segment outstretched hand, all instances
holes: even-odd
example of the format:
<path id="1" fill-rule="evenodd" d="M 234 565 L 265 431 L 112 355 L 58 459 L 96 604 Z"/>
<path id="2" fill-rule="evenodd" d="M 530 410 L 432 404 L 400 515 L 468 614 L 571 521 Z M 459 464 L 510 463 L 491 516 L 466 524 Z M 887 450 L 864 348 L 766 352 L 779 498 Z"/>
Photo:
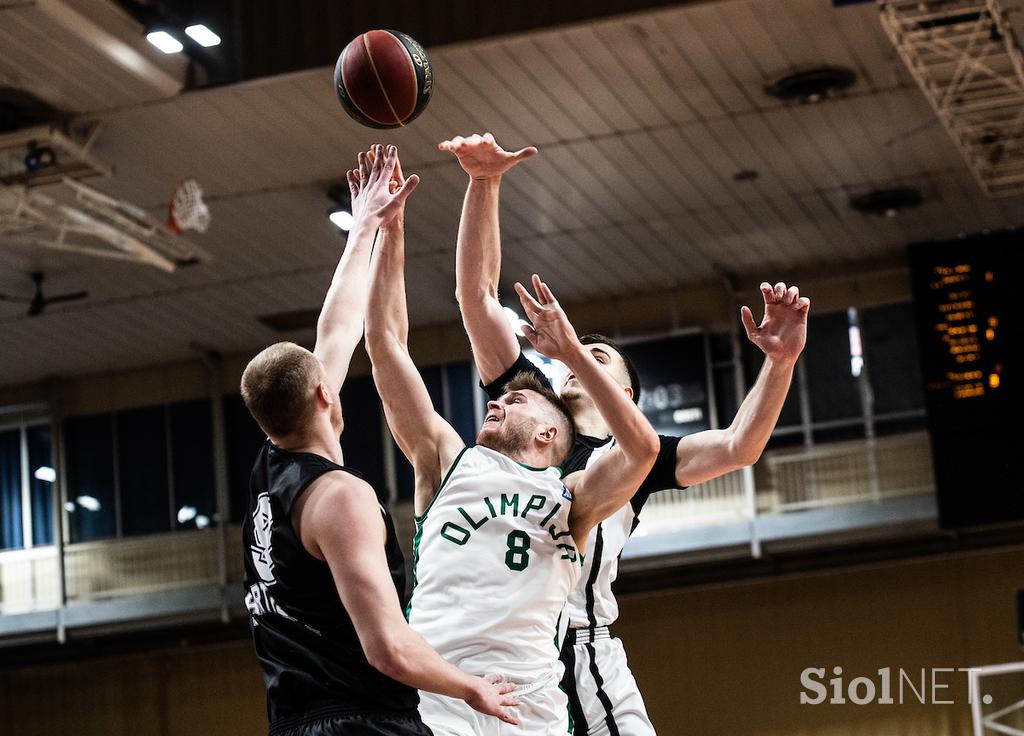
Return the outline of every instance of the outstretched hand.
<path id="1" fill-rule="evenodd" d="M 810 299 L 800 296 L 797 286 L 787 287 L 785 283 L 779 282 L 773 287 L 765 281 L 760 286 L 765 305 L 764 316 L 759 326 L 755 323 L 751 310 L 746 306 L 741 307 L 741 319 L 749 340 L 754 344 L 769 358 L 776 361 L 795 362 L 802 351 L 806 342 L 808 316 L 810 305 Z"/>
<path id="2" fill-rule="evenodd" d="M 497 717 L 502 721 L 514 725 L 520 724 L 509 712 L 507 708 L 519 706 L 521 702 L 515 697 L 516 684 L 505 680 L 499 675 L 491 674 L 483 678 L 484 684 L 477 693 L 466 700 L 467 704 L 475 710 L 486 715 Z"/>
<path id="3" fill-rule="evenodd" d="M 522 329 L 526 338 L 537 351 L 551 358 L 565 362 L 574 351 L 582 347 L 574 329 L 549 288 L 535 273 L 532 278 L 536 299 L 519 281 L 514 284 L 527 317 L 532 326 L 524 325 Z"/>
<path id="4" fill-rule="evenodd" d="M 514 152 L 508 152 L 501 148 L 489 132 L 483 135 L 475 134 L 467 137 L 457 136 L 438 145 L 439 150 L 451 152 L 457 157 L 461 166 L 472 179 L 480 180 L 498 177 L 520 162 L 534 156 L 538 151 L 536 147 L 526 147 Z"/>
<path id="5" fill-rule="evenodd" d="M 403 179 L 398 156 L 397 147 L 374 144 L 368 152 L 361 152 L 358 157 L 359 169 L 347 171 L 346 176 L 350 189 L 353 218 L 356 224 L 364 222 L 374 228 L 386 225 L 404 210 L 405 201 L 419 183 L 419 177 L 415 174 Z"/>

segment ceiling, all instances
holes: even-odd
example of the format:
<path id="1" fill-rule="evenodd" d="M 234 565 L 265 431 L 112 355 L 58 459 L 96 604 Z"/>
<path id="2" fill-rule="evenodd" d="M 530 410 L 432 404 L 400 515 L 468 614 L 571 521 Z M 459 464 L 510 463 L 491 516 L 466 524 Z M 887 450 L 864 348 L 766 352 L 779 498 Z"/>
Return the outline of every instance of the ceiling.
<path id="1" fill-rule="evenodd" d="M 509 148 L 537 144 L 541 153 L 506 176 L 502 192 L 505 286 L 535 270 L 543 274 L 563 302 L 570 303 L 718 280 L 723 273 L 758 274 L 767 279 L 797 269 L 837 270 L 867 261 L 901 258 L 907 243 L 1024 223 L 1024 199 L 987 199 L 881 31 L 874 3 L 834 8 L 820 0 L 736 0 L 684 6 L 515 36 L 432 48 L 437 84 L 429 108 L 407 129 L 377 133 L 347 118 L 334 97 L 329 67 L 158 99 L 108 99 L 111 82 L 85 75 L 70 94 L 83 119 L 98 119 L 104 127 L 92 153 L 115 167 L 114 177 L 88 183 L 161 214 L 177 182 L 194 175 L 205 187 L 214 219 L 208 232 L 194 238 L 215 260 L 168 275 L 142 266 L 78 257 L 46 258 L 0 246 L 0 293 L 30 292 L 26 271 L 45 266 L 49 292 L 89 289 L 92 297 L 25 319 L 16 305 L 0 303 L 0 385 L 186 359 L 194 342 L 227 353 L 254 350 L 283 337 L 260 324 L 256 316 L 318 306 L 345 241 L 326 219 L 326 189 L 351 166 L 357 151 L 374 141 L 399 144 L 405 171 L 423 178 L 407 209 L 409 303 L 413 325 L 454 321 L 454 243 L 465 180 L 457 164 L 434 147 L 449 135 L 489 131 Z M 844 96 L 812 105 L 785 105 L 764 93 L 765 84 L 792 70 L 825 63 L 853 68 L 859 80 Z M 914 185 L 925 191 L 926 204 L 895 218 L 872 218 L 849 209 L 849 197 L 872 188 Z M 60 50 L 53 48 L 51 63 L 22 71 L 29 82 L 54 83 Z M 757 178 L 735 181 L 734 173 L 756 170 Z"/>

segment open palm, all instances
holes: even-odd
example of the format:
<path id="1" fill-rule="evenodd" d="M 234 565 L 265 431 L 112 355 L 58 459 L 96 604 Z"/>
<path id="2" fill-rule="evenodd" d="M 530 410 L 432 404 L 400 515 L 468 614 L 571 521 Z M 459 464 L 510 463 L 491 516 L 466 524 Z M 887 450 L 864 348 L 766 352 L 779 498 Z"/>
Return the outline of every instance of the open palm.
<path id="1" fill-rule="evenodd" d="M 760 286 L 764 301 L 764 315 L 760 325 L 755 323 L 751 310 L 746 306 L 741 307 L 741 319 L 749 339 L 769 358 L 779 361 L 796 362 L 806 343 L 808 315 L 811 301 L 806 297 L 801 297 L 796 286 L 787 287 L 785 283 L 779 282 L 773 287 L 764 281 Z"/>
<path id="2" fill-rule="evenodd" d="M 467 137 L 457 136 L 438 145 L 439 150 L 451 152 L 457 157 L 461 166 L 472 179 L 485 179 L 499 176 L 520 162 L 535 155 L 538 150 L 534 147 L 527 147 L 515 152 L 508 152 L 501 148 L 489 132 L 483 135 L 475 134 Z"/>

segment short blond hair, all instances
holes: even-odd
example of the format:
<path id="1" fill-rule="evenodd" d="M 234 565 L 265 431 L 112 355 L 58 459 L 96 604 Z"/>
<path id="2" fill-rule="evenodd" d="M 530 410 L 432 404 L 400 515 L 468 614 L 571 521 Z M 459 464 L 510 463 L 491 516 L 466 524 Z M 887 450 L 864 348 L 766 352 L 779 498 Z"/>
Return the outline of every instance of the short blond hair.
<path id="1" fill-rule="evenodd" d="M 272 437 L 288 436 L 303 425 L 314 408 L 316 388 L 322 380 L 322 369 L 318 360 L 311 352 L 292 342 L 279 342 L 264 349 L 251 360 L 243 373 L 241 381 L 241 395 L 250 413 L 266 434 Z"/>

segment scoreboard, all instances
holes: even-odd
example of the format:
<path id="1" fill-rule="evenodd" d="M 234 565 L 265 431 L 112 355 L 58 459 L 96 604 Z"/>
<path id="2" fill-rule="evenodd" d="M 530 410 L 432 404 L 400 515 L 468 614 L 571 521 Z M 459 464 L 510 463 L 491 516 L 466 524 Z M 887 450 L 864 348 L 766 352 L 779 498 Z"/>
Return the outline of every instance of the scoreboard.
<path id="1" fill-rule="evenodd" d="M 1024 519 L 1024 486 L 1021 482 L 1022 465 L 1013 461 L 1024 454 L 1024 419 L 1021 386 L 1024 377 L 1017 354 L 1021 338 L 1021 296 L 1017 293 L 1022 274 L 1024 237 L 1024 230 L 910 246 L 910 261 L 922 368 L 941 524 L 945 528 L 959 528 Z"/>

